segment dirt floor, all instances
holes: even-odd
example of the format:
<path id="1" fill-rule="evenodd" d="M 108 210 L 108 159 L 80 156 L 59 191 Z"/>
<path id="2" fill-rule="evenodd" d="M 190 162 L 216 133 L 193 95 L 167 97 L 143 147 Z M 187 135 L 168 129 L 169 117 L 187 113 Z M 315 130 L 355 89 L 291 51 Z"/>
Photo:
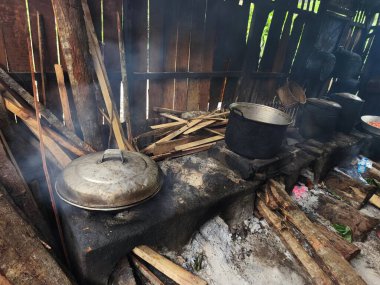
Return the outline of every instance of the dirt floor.
<path id="1" fill-rule="evenodd" d="M 193 237 L 191 241 L 179 252 L 161 251 L 164 255 L 205 279 L 209 284 L 228 285 L 259 284 L 311 284 L 309 277 L 288 250 L 272 228 L 264 220 L 260 220 L 253 216 L 249 219 L 241 222 L 231 230 L 221 217 L 217 216 L 205 224 Z M 375 229 L 364 242 L 354 242 L 361 249 L 361 253 L 350 262 L 368 284 L 377 285 L 380 278 L 380 240 Z M 301 199 L 295 199 L 301 208 L 309 215 L 315 215 L 320 222 L 329 226 L 329 221 L 325 220 L 313 211 L 313 207 L 318 201 L 318 196 L 321 190 L 317 189 L 308 191 Z M 361 211 L 367 215 L 380 219 L 380 210 L 371 206 L 367 206 Z"/>

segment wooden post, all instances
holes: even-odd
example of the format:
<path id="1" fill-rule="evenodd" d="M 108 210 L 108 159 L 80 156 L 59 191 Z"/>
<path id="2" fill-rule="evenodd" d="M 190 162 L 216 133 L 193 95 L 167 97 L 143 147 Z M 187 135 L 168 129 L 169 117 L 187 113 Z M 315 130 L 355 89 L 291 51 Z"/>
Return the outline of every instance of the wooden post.
<path id="1" fill-rule="evenodd" d="M 38 35 L 38 39 L 39 55 L 39 59 L 41 78 L 41 88 L 42 98 L 42 102 L 46 107 L 46 86 L 45 65 L 45 34 L 44 23 L 42 15 L 37 11 L 37 15 Z"/>
<path id="2" fill-rule="evenodd" d="M 93 80 L 94 77 L 93 66 L 89 52 L 89 48 L 85 24 L 83 16 L 83 12 L 80 0 L 51 0 L 58 27 L 59 38 L 69 77 L 78 119 L 83 135 L 85 142 L 97 149 L 102 149 L 103 146 L 100 127 L 98 119 L 97 109 L 94 84 L 96 84 Z"/>

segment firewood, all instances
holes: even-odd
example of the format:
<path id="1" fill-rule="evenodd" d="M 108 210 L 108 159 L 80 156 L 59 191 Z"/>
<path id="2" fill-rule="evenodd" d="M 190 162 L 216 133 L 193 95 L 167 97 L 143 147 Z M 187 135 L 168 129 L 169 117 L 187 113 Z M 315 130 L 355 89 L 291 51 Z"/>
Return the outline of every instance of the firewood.
<path id="1" fill-rule="evenodd" d="M 199 277 L 187 271 L 161 255 L 154 251 L 150 248 L 144 245 L 136 247 L 132 250 L 134 254 L 141 258 L 161 272 L 176 282 L 181 285 L 204 285 L 208 283 Z"/>
<path id="2" fill-rule="evenodd" d="M 337 234 L 332 231 L 327 229 L 325 226 L 315 223 L 314 224 L 319 230 L 323 235 L 325 235 L 333 247 L 342 254 L 345 259 L 349 261 L 360 253 L 360 248 L 359 248 L 355 245 L 347 241 Z"/>
<path id="3" fill-rule="evenodd" d="M 153 155 L 157 155 L 174 151 L 176 146 L 184 144 L 195 141 L 200 139 L 200 136 L 189 136 L 185 137 L 173 140 L 166 142 L 161 142 L 155 143 L 155 145 L 151 152 Z"/>
<path id="4" fill-rule="evenodd" d="M 209 149 L 216 144 L 214 143 L 208 143 L 210 144 L 206 144 L 199 146 L 194 147 L 184 150 L 180 151 L 176 151 L 165 153 L 158 155 L 152 156 L 151 158 L 156 161 L 157 161 L 169 158 L 174 158 L 181 157 L 186 155 L 193 154 L 200 152 L 205 151 Z"/>
<path id="5" fill-rule="evenodd" d="M 160 280 L 141 262 L 135 257 L 131 255 L 131 259 L 133 263 L 136 267 L 141 273 L 144 277 L 148 279 L 148 281 L 154 285 L 164 285 L 164 283 Z"/>
<path id="6" fill-rule="evenodd" d="M 206 127 L 207 126 L 209 126 L 216 122 L 216 120 L 206 120 L 202 122 L 193 127 L 183 133 L 186 135 L 192 133 Z"/>
<path id="7" fill-rule="evenodd" d="M 183 119 L 173 115 L 165 113 L 160 113 L 160 116 L 174 120 L 174 121 L 187 123 L 187 121 Z"/>
<path id="8" fill-rule="evenodd" d="M 178 146 L 175 147 L 175 150 L 179 151 L 180 150 L 185 150 L 194 147 L 209 143 L 217 141 L 224 139 L 224 136 L 220 136 L 219 135 L 204 139 Z"/>
<path id="9" fill-rule="evenodd" d="M 307 252 L 293 235 L 289 229 L 283 226 L 281 219 L 271 210 L 267 207 L 263 201 L 259 199 L 257 203 L 257 208 L 262 216 L 266 219 L 268 223 L 272 225 L 276 231 L 280 236 L 285 243 L 288 248 L 300 262 L 310 276 L 314 284 L 333 284 L 333 283 L 326 273 L 322 270 L 316 262 Z"/>
<path id="10" fill-rule="evenodd" d="M 184 122 L 175 121 L 177 122 L 173 122 L 161 124 L 150 126 L 151 129 L 156 130 L 156 129 L 169 128 L 177 126 L 182 126 L 188 123 L 186 122 L 188 121 L 182 121 Z"/>
<path id="11" fill-rule="evenodd" d="M 282 214 L 304 235 L 304 236 L 328 269 L 333 277 L 336 279 L 339 284 L 366 284 L 362 278 L 358 274 L 339 252 L 331 246 L 328 240 L 314 225 L 300 209 L 295 204 L 285 190 L 285 186 L 271 179 L 268 183 L 269 183 L 272 191 L 277 194 L 278 199 L 277 203 L 280 205 Z"/>

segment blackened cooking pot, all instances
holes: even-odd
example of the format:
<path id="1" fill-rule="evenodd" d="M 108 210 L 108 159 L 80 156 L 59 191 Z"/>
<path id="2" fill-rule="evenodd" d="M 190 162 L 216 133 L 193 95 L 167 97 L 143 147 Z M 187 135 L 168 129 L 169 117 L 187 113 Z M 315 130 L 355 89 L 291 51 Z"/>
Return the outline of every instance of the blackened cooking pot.
<path id="1" fill-rule="evenodd" d="M 280 150 L 285 133 L 288 126 L 292 121 L 290 116 L 280 110 L 267 106 L 251 103 L 234 103 L 230 105 L 230 113 L 225 136 L 225 140 L 228 147 L 237 154 L 250 158 L 266 159 L 274 157 Z"/>

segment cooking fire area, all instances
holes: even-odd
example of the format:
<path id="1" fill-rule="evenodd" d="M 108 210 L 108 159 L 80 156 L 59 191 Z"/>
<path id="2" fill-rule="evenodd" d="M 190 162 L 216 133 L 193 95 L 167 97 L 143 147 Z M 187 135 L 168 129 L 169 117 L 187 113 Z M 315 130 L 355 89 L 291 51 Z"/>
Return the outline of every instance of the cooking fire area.
<path id="1" fill-rule="evenodd" d="M 380 1 L 376 0 L 259 0 L 27 0 L 0 2 L 0 285 L 161 285 L 165 284 L 194 285 L 292 285 L 311 284 L 378 285 L 380 278 L 380 99 Z"/>

